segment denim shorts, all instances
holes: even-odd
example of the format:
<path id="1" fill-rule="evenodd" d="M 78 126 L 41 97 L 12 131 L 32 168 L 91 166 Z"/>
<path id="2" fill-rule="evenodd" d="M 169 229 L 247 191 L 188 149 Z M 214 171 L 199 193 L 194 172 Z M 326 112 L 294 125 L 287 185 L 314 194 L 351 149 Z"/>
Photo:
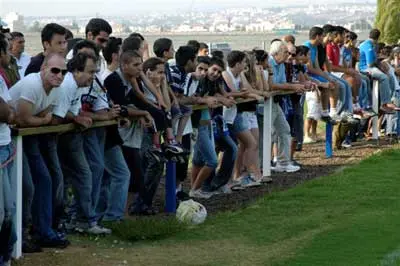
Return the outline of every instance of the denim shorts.
<path id="1" fill-rule="evenodd" d="M 173 106 L 171 107 L 171 111 L 172 119 L 176 119 L 180 118 L 184 116 L 190 116 L 192 113 L 192 108 L 188 106 L 184 105 L 179 105 L 179 108 L 175 106 Z"/>
<path id="2" fill-rule="evenodd" d="M 248 124 L 250 130 L 251 129 L 257 129 L 258 127 L 257 117 L 255 113 L 256 112 L 244 112 L 243 115 L 244 120 L 246 120 Z"/>
<path id="3" fill-rule="evenodd" d="M 243 114 L 244 113 L 237 113 L 233 125 L 229 128 L 231 129 L 231 133 L 235 135 L 242 132 L 246 131 L 250 129 L 250 126 L 247 119 L 246 118 Z"/>
<path id="4" fill-rule="evenodd" d="M 193 165 L 198 166 L 207 166 L 212 168 L 216 168 L 218 164 L 217 155 L 215 151 L 215 147 L 211 135 L 211 130 L 210 125 L 200 125 L 198 128 L 198 134 L 196 143 L 194 147 L 193 159 L 192 160 Z"/>

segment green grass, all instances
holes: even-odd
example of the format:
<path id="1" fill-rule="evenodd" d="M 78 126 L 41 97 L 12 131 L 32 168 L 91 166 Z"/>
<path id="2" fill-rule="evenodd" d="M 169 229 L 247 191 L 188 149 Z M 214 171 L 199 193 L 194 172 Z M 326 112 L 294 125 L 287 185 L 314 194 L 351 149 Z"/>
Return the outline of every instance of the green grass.
<path id="1" fill-rule="evenodd" d="M 124 224 L 113 228 L 120 238 L 131 241 L 114 245 L 110 238 L 101 240 L 106 245 L 95 245 L 90 241 L 79 238 L 80 243 L 74 245 L 81 249 L 51 256 L 50 264 L 42 263 L 43 255 L 22 261 L 17 265 L 79 265 L 68 259 L 73 251 L 80 265 L 197 265 L 345 265 L 353 266 L 380 265 L 400 265 L 400 166 L 400 150 L 391 150 L 372 156 L 359 164 L 332 175 L 314 180 L 284 192 L 274 192 L 247 208 L 233 212 L 227 212 L 212 216 L 202 225 L 184 229 L 173 220 L 158 220 L 150 219 L 140 223 Z M 92 252 L 104 255 L 93 258 Z M 146 241 L 136 241 L 142 239 Z"/>

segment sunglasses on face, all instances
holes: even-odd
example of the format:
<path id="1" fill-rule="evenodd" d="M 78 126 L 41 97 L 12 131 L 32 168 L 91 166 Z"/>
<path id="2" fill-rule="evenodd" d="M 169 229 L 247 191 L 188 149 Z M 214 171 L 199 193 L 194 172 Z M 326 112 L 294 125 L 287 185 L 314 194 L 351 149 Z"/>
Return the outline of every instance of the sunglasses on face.
<path id="1" fill-rule="evenodd" d="M 67 72 L 69 70 L 65 69 L 62 69 L 54 67 L 50 69 L 51 73 L 57 75 L 60 73 L 64 76 Z"/>

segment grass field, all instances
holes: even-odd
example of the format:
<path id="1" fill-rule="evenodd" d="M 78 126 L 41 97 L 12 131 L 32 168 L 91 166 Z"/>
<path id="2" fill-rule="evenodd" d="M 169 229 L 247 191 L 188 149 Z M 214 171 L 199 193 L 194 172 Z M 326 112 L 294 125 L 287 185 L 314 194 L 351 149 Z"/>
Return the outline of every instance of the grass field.
<path id="1" fill-rule="evenodd" d="M 364 266 L 369 265 L 400 265 L 400 166 L 400 150 L 396 149 L 375 155 L 354 166 L 343 169 L 335 174 L 314 180 L 284 192 L 275 192 L 252 205 L 239 211 L 222 213 L 210 217 L 203 225 L 187 228 L 176 223 L 174 219 L 159 219 L 131 220 L 117 226 L 113 237 L 96 239 L 90 239 L 86 237 L 74 237 L 71 247 L 62 251 L 49 250 L 45 253 L 28 256 L 20 261 L 16 265 L 154 265 L 336 265 Z"/>

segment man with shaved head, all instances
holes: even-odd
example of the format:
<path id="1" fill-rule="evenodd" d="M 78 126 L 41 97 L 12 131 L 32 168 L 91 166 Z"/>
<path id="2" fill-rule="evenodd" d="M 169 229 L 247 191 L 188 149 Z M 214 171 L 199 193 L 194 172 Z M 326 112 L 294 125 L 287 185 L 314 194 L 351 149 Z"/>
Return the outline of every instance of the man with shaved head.
<path id="1" fill-rule="evenodd" d="M 39 236 L 38 244 L 43 247 L 53 247 L 64 248 L 69 245 L 69 241 L 59 236 L 52 227 L 54 205 L 61 204 L 63 197 L 63 181 L 62 174 L 54 174 L 54 166 L 60 169 L 55 141 L 49 141 L 49 136 L 37 135 L 32 136 L 28 136 L 24 138 L 24 153 L 27 163 L 25 166 L 30 168 L 30 174 L 24 174 L 23 177 L 24 188 L 31 193 L 24 193 L 24 214 L 29 215 L 32 210 L 32 219 L 36 234 Z M 16 119 L 19 127 L 36 127 L 48 125 L 52 122 L 52 110 L 58 99 L 59 87 L 63 81 L 67 70 L 66 64 L 62 55 L 58 53 L 49 53 L 45 57 L 39 73 L 32 73 L 26 76 L 10 88 L 11 104 L 16 110 Z M 30 217 L 24 217 L 24 225 L 28 226 L 30 222 Z"/>

